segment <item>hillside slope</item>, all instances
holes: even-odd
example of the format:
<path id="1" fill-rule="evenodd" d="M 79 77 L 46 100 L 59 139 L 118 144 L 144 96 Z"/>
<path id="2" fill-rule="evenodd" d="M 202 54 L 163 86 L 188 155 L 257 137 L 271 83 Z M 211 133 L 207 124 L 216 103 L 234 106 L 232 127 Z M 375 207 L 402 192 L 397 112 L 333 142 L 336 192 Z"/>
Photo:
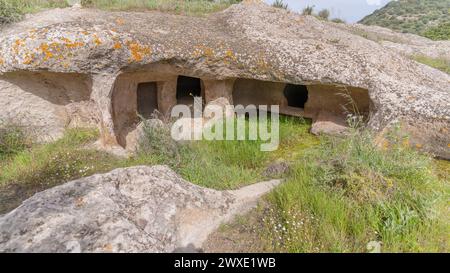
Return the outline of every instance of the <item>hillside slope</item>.
<path id="1" fill-rule="evenodd" d="M 432 39 L 441 40 L 446 40 L 450 39 L 450 0 L 401 0 L 390 2 L 384 7 L 367 16 L 360 21 L 360 23 L 368 25 L 376 25 L 389 28 L 397 31 L 417 34 L 425 36 Z"/>

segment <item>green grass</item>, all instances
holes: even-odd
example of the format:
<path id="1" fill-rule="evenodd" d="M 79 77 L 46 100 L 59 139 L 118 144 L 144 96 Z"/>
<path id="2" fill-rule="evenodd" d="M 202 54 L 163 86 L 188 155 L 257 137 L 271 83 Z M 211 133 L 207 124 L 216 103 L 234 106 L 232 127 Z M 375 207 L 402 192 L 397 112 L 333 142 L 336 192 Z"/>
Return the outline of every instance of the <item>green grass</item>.
<path id="1" fill-rule="evenodd" d="M 120 11 L 133 11 L 156 10 L 173 13 L 196 16 L 200 16 L 225 9 L 231 5 L 239 2 L 242 0 L 222 0 L 218 1 L 200 0 L 191 0 L 187 1 L 183 0 L 82 0 L 81 3 L 83 7 L 95 8 L 107 10 Z M 21 20 L 25 14 L 38 12 L 47 9 L 68 7 L 68 1 L 64 0 L 0 0 L 0 25 L 15 22 Z"/>
<path id="2" fill-rule="evenodd" d="M 168 128 L 158 129 L 146 129 L 146 137 L 141 145 L 141 151 L 137 158 L 144 159 L 149 155 L 159 163 L 169 165 L 186 179 L 199 185 L 217 189 L 234 189 L 264 179 L 262 172 L 269 163 L 278 158 L 288 158 L 291 152 L 289 147 L 297 145 L 297 149 L 318 143 L 316 138 L 308 133 L 309 123 L 303 120 L 296 118 L 280 117 L 280 149 L 272 153 L 268 153 L 260 151 L 261 140 L 251 141 L 247 140 L 243 141 L 196 141 L 191 143 L 177 144 L 171 140 Z M 246 123 L 247 129 L 251 121 L 247 120 Z"/>
<path id="3" fill-rule="evenodd" d="M 22 201 L 37 192 L 68 181 L 98 173 L 106 172 L 116 168 L 143 165 L 167 164 L 180 174 L 186 179 L 200 185 L 218 189 L 234 189 L 264 179 L 262 172 L 267 164 L 273 159 L 280 157 L 285 153 L 290 153 L 289 147 L 295 146 L 299 147 L 317 144 L 317 139 L 308 133 L 309 124 L 301 119 L 293 118 L 282 118 L 280 126 L 281 132 L 281 148 L 273 153 L 264 153 L 260 151 L 260 141 L 198 141 L 190 143 L 174 143 L 165 127 L 161 130 L 154 130 L 146 129 L 146 137 L 141 145 L 141 151 L 136 155 L 128 159 L 116 157 L 101 151 L 86 147 L 98 138 L 98 133 L 91 130 L 68 130 L 63 138 L 53 143 L 28 146 L 0 160 L 0 214 L 14 208 Z"/>
<path id="4" fill-rule="evenodd" d="M 240 2 L 240 0 L 222 0 L 218 1 L 198 0 L 191 0 L 189 1 L 179 0 L 110 0 L 84 0 L 83 6 L 109 10 L 123 10 L 121 11 L 136 10 L 140 11 L 147 10 L 156 10 L 178 14 L 193 15 L 203 15 L 222 10 L 233 4 Z"/>
<path id="5" fill-rule="evenodd" d="M 280 127 L 281 139 L 279 150 L 267 153 L 260 150 L 261 141 L 202 141 L 175 143 L 169 138 L 167 127 L 157 129 L 146 127 L 140 153 L 130 158 L 118 158 L 109 154 L 85 147 L 98 138 L 97 132 L 90 130 L 69 130 L 63 138 L 53 143 L 25 147 L 0 160 L 0 214 L 12 209 L 34 193 L 68 181 L 121 167 L 141 165 L 168 164 L 186 179 L 196 184 L 217 189 L 234 189 L 266 178 L 262 173 L 269 164 L 281 158 L 289 163 L 290 171 L 285 175 L 286 181 L 268 196 L 252 218 L 260 220 L 259 226 L 251 229 L 261 241 L 265 251 L 296 252 L 365 252 L 370 242 L 381 242 L 381 251 L 386 252 L 404 252 L 449 251 L 449 228 L 448 203 L 449 198 L 450 162 L 434 160 L 407 147 L 408 139 L 393 133 L 387 137 L 388 143 L 381 148 L 373 144 L 372 136 L 364 130 L 356 131 L 344 138 L 322 137 L 318 138 L 309 134 L 310 123 L 298 118 L 281 117 Z M 235 227 L 246 225 L 244 221 Z"/>
<path id="6" fill-rule="evenodd" d="M 21 128 L 21 127 L 10 124 L 4 124 L 0 123 L 0 161 L 7 158 L 12 156 L 26 149 L 30 145 L 30 141 L 28 139 L 26 135 Z"/>
<path id="7" fill-rule="evenodd" d="M 17 21 L 21 19 L 24 14 L 37 12 L 46 9 L 55 8 L 59 8 L 68 7 L 67 0 L 0 0 L 0 25 Z"/>
<path id="8" fill-rule="evenodd" d="M 344 139 L 323 138 L 320 146 L 311 149 L 297 160 L 287 181 L 268 197 L 270 206 L 260 213 L 264 223 L 261 236 L 267 242 L 267 251 L 296 252 L 366 252 L 369 241 L 381 242 L 382 252 L 404 252 L 449 251 L 448 233 L 449 229 L 448 209 L 449 187 L 448 181 L 437 175 L 433 161 L 428 157 L 403 146 L 404 140 L 393 140 L 387 149 L 380 149 L 373 144 L 371 135 L 364 133 L 356 133 Z"/>
<path id="9" fill-rule="evenodd" d="M 419 55 L 418 56 L 414 56 L 413 59 L 416 61 L 427 65 L 440 70 L 448 74 L 450 74 L 450 61 L 443 59 L 436 59 L 425 56 Z"/>

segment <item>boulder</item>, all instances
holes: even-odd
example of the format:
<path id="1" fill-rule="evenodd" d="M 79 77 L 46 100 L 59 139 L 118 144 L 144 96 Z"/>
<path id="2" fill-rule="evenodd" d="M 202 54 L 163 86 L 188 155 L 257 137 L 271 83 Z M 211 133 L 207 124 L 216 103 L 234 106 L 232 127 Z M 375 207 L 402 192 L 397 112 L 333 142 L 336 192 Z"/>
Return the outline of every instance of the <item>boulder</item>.
<path id="1" fill-rule="evenodd" d="M 338 117 L 328 112 L 321 111 L 316 118 L 315 118 L 311 128 L 311 133 L 315 135 L 325 134 L 332 135 L 340 135 L 342 136 L 348 133 L 349 128 L 346 120 Z"/>
<path id="2" fill-rule="evenodd" d="M 166 166 L 139 167 L 117 169 L 109 173 L 96 175 L 80 179 L 43 191 L 24 201 L 22 205 L 0 218 L 0 252 L 165 252 L 198 250 L 208 235 L 222 223 L 232 219 L 234 215 L 245 213 L 255 206 L 258 198 L 279 184 L 279 179 L 252 185 L 236 191 L 218 191 L 197 186 L 184 180 Z"/>

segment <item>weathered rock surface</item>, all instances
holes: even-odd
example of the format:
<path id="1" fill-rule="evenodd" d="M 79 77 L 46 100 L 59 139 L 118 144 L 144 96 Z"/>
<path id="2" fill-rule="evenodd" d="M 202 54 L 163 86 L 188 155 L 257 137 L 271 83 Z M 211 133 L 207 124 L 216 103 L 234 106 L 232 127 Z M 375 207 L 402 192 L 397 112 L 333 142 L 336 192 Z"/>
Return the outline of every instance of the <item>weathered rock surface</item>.
<path id="1" fill-rule="evenodd" d="M 37 124 L 48 129 L 50 133 L 57 135 L 73 120 L 66 109 L 71 100 L 52 102 L 46 95 L 55 83 L 49 82 L 40 89 L 24 88 L 31 72 L 38 82 L 48 77 L 48 73 L 65 73 L 79 79 L 87 76 L 91 81 L 85 88 L 90 97 L 82 99 L 92 101 L 97 108 L 92 112 L 98 112 L 102 141 L 106 145 L 125 145 L 126 132 L 121 136 L 117 132 L 129 127 L 130 115 L 135 112 L 133 108 L 116 109 L 117 105 L 128 105 L 121 100 L 113 101 L 113 94 L 125 94 L 131 84 L 125 80 L 117 83 L 122 74 L 138 73 L 127 78 L 135 84 L 134 79 L 147 77 L 145 81 L 158 81 L 158 88 L 163 91 L 175 88 L 176 81 L 167 81 L 159 86 L 162 79 L 184 75 L 203 78 L 206 84 L 211 80 L 221 80 L 225 83 L 208 85 L 217 91 L 229 89 L 235 78 L 308 85 L 323 84 L 338 86 L 348 86 L 368 90 L 371 102 L 369 127 L 378 133 L 398 122 L 411 134 L 411 139 L 420 145 L 423 149 L 441 157 L 450 159 L 450 75 L 414 61 L 396 50 L 388 49 L 393 45 L 381 44 L 341 25 L 318 20 L 310 16 L 304 16 L 281 9 L 276 9 L 255 1 L 245 1 L 205 18 L 194 18 L 154 12 L 109 12 L 75 8 L 52 10 L 34 15 L 24 21 L 3 29 L 0 35 L 0 118 L 30 115 L 34 118 L 21 120 L 30 125 Z M 408 43 L 420 52 L 433 48 L 427 55 L 448 55 L 448 43 L 438 44 L 425 39 L 419 44 Z M 170 108 L 170 100 L 176 100 L 173 95 L 167 96 L 163 111 Z M 158 74 L 158 78 L 147 80 L 149 73 Z M 391 43 L 402 44 L 403 41 L 391 39 Z M 409 50 L 398 49 L 403 53 Z M 17 103 L 23 97 L 23 103 Z M 47 108 L 46 113 L 40 111 Z"/>
<path id="2" fill-rule="evenodd" d="M 255 205 L 258 198 L 280 183 L 278 179 L 256 184 L 234 191 L 217 191 L 196 186 L 182 179 L 166 166 L 147 167 L 141 166 L 124 169 L 118 169 L 106 174 L 101 174 L 73 181 L 39 193 L 27 200 L 18 208 L 0 218 L 0 252 L 157 252 L 192 251 L 199 248 L 208 235 L 223 222 L 230 220 L 234 215 L 246 213 Z"/>
<path id="3" fill-rule="evenodd" d="M 443 59 L 450 60 L 450 41 L 434 41 L 424 37 L 413 34 L 396 32 L 389 29 L 377 26 L 369 26 L 361 24 L 335 24 L 336 27 L 350 32 L 354 34 L 379 43 L 385 47 L 397 51 L 410 57 L 421 55 L 437 59 Z"/>

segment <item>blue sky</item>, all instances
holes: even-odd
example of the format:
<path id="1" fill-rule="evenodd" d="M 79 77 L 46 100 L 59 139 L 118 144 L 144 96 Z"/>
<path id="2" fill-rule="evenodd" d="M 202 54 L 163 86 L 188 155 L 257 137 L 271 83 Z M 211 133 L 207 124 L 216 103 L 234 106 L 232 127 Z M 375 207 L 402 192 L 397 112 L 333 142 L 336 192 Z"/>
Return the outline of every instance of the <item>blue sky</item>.
<path id="1" fill-rule="evenodd" d="M 343 19 L 347 22 L 352 23 L 358 21 L 375 10 L 380 8 L 392 0 L 284 0 L 284 2 L 288 4 L 290 9 L 294 11 L 301 11 L 305 7 L 314 5 L 316 11 L 326 8 L 330 10 L 331 14 L 331 18 L 337 17 Z M 264 0 L 268 3 L 273 3 L 275 0 Z"/>

